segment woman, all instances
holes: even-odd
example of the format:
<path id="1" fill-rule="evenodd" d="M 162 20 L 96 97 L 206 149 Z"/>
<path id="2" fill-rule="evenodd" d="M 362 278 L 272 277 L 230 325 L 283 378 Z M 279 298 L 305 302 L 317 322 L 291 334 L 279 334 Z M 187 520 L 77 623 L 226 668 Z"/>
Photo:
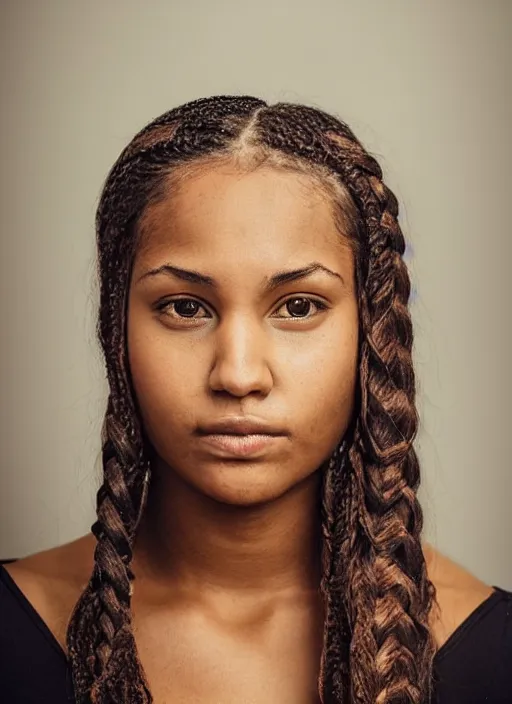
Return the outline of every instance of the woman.
<path id="1" fill-rule="evenodd" d="M 98 329 L 110 386 L 103 441 L 103 476 L 92 533 L 76 541 L 8 564 L 2 571 L 5 655 L 0 670 L 9 701 L 135 702 L 229 704 L 395 703 L 505 701 L 512 692 L 512 593 L 483 583 L 421 541 L 422 513 L 417 498 L 419 467 L 413 444 L 418 424 L 411 350 L 410 289 L 396 199 L 383 182 L 381 169 L 343 122 L 314 108 L 287 104 L 268 105 L 257 98 L 222 96 L 191 102 L 163 115 L 137 134 L 118 159 L 105 184 L 97 215 L 101 297 Z M 44 669 L 28 682 L 18 674 L 27 657 Z"/>

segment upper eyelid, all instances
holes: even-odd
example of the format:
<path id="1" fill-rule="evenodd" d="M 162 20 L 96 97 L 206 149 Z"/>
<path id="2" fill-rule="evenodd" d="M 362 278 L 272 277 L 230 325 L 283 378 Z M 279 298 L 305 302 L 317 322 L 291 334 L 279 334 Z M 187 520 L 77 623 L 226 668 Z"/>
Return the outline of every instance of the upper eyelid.
<path id="1" fill-rule="evenodd" d="M 199 296 L 191 294 L 190 295 L 184 294 L 176 294 L 169 296 L 165 296 L 158 300 L 156 304 L 184 300 L 194 300 L 208 307 L 212 305 Z M 282 300 L 281 305 L 291 299 L 296 298 L 305 298 L 324 302 L 321 296 L 317 294 L 297 293 L 292 294 L 287 294 Z"/>

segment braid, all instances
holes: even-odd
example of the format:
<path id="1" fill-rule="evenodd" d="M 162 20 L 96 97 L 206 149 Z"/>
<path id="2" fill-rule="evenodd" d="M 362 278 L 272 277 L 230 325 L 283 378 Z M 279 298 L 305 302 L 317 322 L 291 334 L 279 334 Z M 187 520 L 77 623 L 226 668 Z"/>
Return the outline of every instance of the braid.
<path id="1" fill-rule="evenodd" d="M 321 592 L 325 607 L 324 640 L 318 683 L 322 704 L 390 704 L 404 701 L 424 704 L 429 694 L 434 645 L 426 622 L 435 593 L 428 579 L 420 541 L 422 514 L 416 495 L 419 483 L 419 463 L 412 445 L 418 426 L 411 352 L 412 328 L 407 306 L 411 286 L 403 259 L 404 241 L 398 222 L 398 203 L 383 181 L 381 169 L 344 122 L 315 108 L 282 103 L 272 106 L 251 96 L 219 96 L 196 100 L 165 113 L 138 132 L 119 157 L 106 179 L 96 216 L 100 301 L 98 335 L 104 354 L 110 392 L 103 430 L 103 482 L 97 494 L 97 519 L 91 528 L 97 540 L 93 573 L 71 616 L 67 637 L 77 704 L 148 703 L 153 700 L 137 651 L 130 614 L 134 575 L 130 567 L 137 528 L 146 504 L 150 466 L 150 448 L 144 434 L 131 381 L 126 344 L 127 303 L 133 260 L 140 242 L 143 215 L 148 204 L 164 197 L 172 175 L 201 162 L 228 159 L 248 165 L 268 161 L 269 165 L 301 171 L 320 181 L 333 200 L 335 217 L 343 222 L 355 254 L 357 287 L 360 301 L 360 360 L 357 410 L 351 428 L 322 468 L 323 476 L 321 514 L 323 539 Z"/>
<path id="2" fill-rule="evenodd" d="M 68 632 L 68 648 L 74 672 L 76 702 L 111 702 L 116 701 L 140 703 L 152 701 L 138 661 L 131 626 L 130 600 L 134 576 L 129 566 L 132 558 L 132 547 L 138 522 L 145 504 L 149 471 L 131 476 L 128 456 L 130 449 L 125 428 L 115 419 L 110 401 L 104 427 L 105 441 L 103 447 L 104 480 L 97 494 L 97 520 L 91 528 L 97 540 L 94 571 L 90 583 L 75 608 Z"/>
<path id="3" fill-rule="evenodd" d="M 346 564 L 342 556 L 350 550 L 346 543 L 351 537 L 346 525 L 350 525 L 350 511 L 353 506 L 352 494 L 353 490 L 352 474 L 346 470 L 346 442 L 332 455 L 324 475 L 322 504 L 323 560 L 323 573 L 320 587 L 325 605 L 324 644 L 319 675 L 319 691 L 322 702 L 345 702 L 349 700 L 350 675 L 349 670 L 349 657 L 350 633 L 345 599 L 347 587 L 346 571 L 339 568 Z"/>
<path id="4" fill-rule="evenodd" d="M 383 703 L 399 701 L 423 702 L 430 697 L 430 675 L 435 648 L 427 623 L 434 591 L 428 579 L 420 541 L 423 518 L 416 495 L 419 484 L 419 464 L 412 444 L 417 431 L 418 421 L 415 405 L 415 385 L 412 361 L 412 328 L 407 306 L 410 293 L 409 277 L 402 256 L 406 246 L 397 220 L 398 205 L 395 197 L 383 183 L 380 167 L 357 143 L 329 134 L 330 138 L 350 155 L 344 170 L 344 182 L 365 215 L 370 252 L 365 291 L 361 294 L 361 318 L 364 334 L 361 348 L 360 367 L 361 406 L 358 421 L 358 441 L 351 446 L 350 457 L 359 490 L 359 545 L 350 562 L 350 584 L 349 601 L 354 625 L 351 653 L 351 670 L 354 701 Z"/>

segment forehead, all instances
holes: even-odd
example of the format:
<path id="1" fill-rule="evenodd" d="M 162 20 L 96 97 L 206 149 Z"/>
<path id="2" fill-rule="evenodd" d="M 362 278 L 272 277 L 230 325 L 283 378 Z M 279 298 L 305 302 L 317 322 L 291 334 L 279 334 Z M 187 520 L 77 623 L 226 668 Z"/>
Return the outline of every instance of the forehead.
<path id="1" fill-rule="evenodd" d="M 177 180 L 170 178 L 165 198 L 148 208 L 141 222 L 142 245 L 139 258 L 150 259 L 172 253 L 188 256 L 200 257 L 205 263 L 220 264 L 237 264 L 246 267 L 299 262 L 317 258 L 322 254 L 329 257 L 331 262 L 347 249 L 347 241 L 336 225 L 332 203 L 315 178 L 294 172 L 265 166 L 249 171 L 242 171 L 226 165 L 204 169 L 198 173 Z"/>

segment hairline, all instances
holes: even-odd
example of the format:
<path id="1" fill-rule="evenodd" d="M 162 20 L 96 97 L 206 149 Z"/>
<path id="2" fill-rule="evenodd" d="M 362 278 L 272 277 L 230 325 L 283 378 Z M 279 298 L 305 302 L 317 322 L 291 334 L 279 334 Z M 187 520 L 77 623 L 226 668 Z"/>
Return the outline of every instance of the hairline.
<path id="1" fill-rule="evenodd" d="M 310 186 L 322 197 L 328 201 L 336 228 L 340 236 L 340 245 L 350 246 L 357 257 L 359 246 L 360 214 L 348 190 L 341 180 L 326 167 L 311 163 L 302 158 L 285 154 L 276 149 L 266 147 L 262 145 L 252 145 L 248 147 L 227 149 L 173 165 L 163 171 L 163 177 L 154 188 L 134 225 L 134 235 L 135 239 L 134 256 L 139 255 L 144 251 L 147 231 L 152 209 L 166 200 L 176 197 L 183 186 L 213 169 L 229 167 L 242 175 L 253 173 L 261 168 L 273 169 L 277 171 L 294 173 L 309 179 Z"/>

